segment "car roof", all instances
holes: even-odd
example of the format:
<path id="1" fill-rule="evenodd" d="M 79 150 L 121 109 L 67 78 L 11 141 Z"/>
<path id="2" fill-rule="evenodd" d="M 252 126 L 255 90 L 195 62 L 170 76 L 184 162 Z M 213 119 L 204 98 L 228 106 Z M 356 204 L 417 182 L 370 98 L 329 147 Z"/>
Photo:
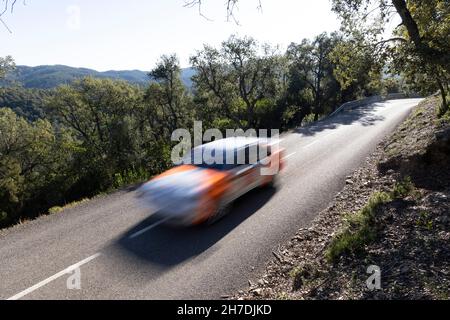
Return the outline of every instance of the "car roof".
<path id="1" fill-rule="evenodd" d="M 262 142 L 265 140 L 255 137 L 229 137 L 231 138 L 220 139 L 200 146 L 198 146 L 204 150 L 210 149 L 233 150 L 240 149 L 252 145 L 259 143 L 257 142 Z"/>

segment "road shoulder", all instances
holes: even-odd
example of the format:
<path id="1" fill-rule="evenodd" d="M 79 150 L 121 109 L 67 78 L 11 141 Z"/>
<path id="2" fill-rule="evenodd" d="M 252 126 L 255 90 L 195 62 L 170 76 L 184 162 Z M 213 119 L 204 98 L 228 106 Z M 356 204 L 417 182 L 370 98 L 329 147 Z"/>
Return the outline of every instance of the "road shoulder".
<path id="1" fill-rule="evenodd" d="M 366 159 L 365 164 L 346 179 L 346 186 L 335 198 L 328 208 L 321 212 L 309 228 L 299 230 L 291 240 L 280 246 L 266 266 L 265 271 L 256 283 L 250 282 L 249 288 L 236 294 L 234 299 L 448 299 L 450 290 L 450 208 L 449 134 L 449 121 L 438 121 L 436 115 L 438 99 L 433 97 L 425 100 L 416 107 L 406 121 L 391 135 L 383 140 L 372 155 Z M 380 271 L 379 284 L 369 277 Z"/>

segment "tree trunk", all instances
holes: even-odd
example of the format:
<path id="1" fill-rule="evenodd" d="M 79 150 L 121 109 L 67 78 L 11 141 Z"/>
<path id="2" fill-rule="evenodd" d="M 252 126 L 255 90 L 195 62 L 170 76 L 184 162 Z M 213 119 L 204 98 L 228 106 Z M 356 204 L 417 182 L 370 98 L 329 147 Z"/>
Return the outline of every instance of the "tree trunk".
<path id="1" fill-rule="evenodd" d="M 444 87 L 444 86 L 440 80 L 441 79 L 438 79 L 436 80 L 441 94 L 442 103 L 442 107 L 440 111 L 440 113 L 441 115 L 445 113 L 449 108 L 449 106 L 447 102 L 446 91 Z"/>
<path id="2" fill-rule="evenodd" d="M 405 26 L 408 32 L 408 34 L 410 38 L 418 49 L 421 44 L 421 39 L 418 27 L 409 10 L 405 1 L 403 0 L 392 0 L 392 2 L 396 10 L 400 16 L 402 20 L 403 25 Z"/>
<path id="3" fill-rule="evenodd" d="M 418 26 L 407 6 L 406 0 L 392 0 L 392 3 L 402 20 L 402 24 L 406 27 L 408 34 L 418 53 L 429 62 L 433 63 L 437 63 L 441 65 L 445 70 L 450 71 L 450 61 L 448 53 L 435 49 L 431 47 L 425 42 L 423 40 L 420 34 Z"/>
<path id="4" fill-rule="evenodd" d="M 314 115 L 314 121 L 318 121 L 319 119 L 319 113 L 317 110 Z"/>

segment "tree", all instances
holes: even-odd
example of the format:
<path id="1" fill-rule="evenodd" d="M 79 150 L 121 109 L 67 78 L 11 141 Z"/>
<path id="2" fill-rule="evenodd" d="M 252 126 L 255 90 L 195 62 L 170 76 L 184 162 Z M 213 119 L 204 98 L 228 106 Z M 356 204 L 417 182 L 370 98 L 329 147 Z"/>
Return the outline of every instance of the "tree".
<path id="1" fill-rule="evenodd" d="M 320 114 L 324 113 L 326 108 L 332 108 L 338 101 L 339 85 L 333 74 L 334 66 L 330 58 L 330 54 L 339 40 L 336 34 L 328 36 L 325 32 L 315 38 L 312 42 L 306 39 L 299 44 L 291 43 L 288 48 L 287 55 L 291 63 L 290 74 L 291 72 L 291 84 L 290 88 L 298 92 L 302 90 L 304 94 L 301 96 L 297 95 L 300 103 L 305 103 L 307 90 L 311 91 L 311 102 L 315 120 L 318 120 Z"/>
<path id="2" fill-rule="evenodd" d="M 361 0 L 357 1 L 347 0 L 333 0 L 333 9 L 341 18 L 343 22 L 343 29 L 351 39 L 355 32 L 364 33 L 374 52 L 382 52 L 380 56 L 392 61 L 392 70 L 407 70 L 409 81 L 427 78 L 428 90 L 440 90 L 444 109 L 448 109 L 447 95 L 449 88 L 450 56 L 450 43 L 448 35 L 450 31 L 450 7 L 447 0 L 428 0 L 424 1 L 418 0 Z M 396 15 L 400 18 L 401 22 L 394 30 L 392 37 L 386 39 L 382 37 L 387 23 Z M 429 86 L 431 79 L 434 79 L 434 86 Z"/>
<path id="3" fill-rule="evenodd" d="M 44 117 L 43 108 L 45 103 L 45 99 L 49 97 L 53 93 L 49 90 L 37 89 L 27 89 L 20 86 L 8 86 L 0 89 L 0 107 L 6 107 L 11 108 L 17 114 L 31 121 L 33 121 Z"/>
<path id="4" fill-rule="evenodd" d="M 204 103 L 204 108 L 221 119 L 226 118 L 229 125 L 246 128 L 257 128 L 260 124 L 261 119 L 256 116 L 260 108 L 269 109 L 273 108 L 278 96 L 279 81 L 283 79 L 280 58 L 273 49 L 267 46 L 260 47 L 253 38 L 239 38 L 232 35 L 228 40 L 223 42 L 220 49 L 213 48 L 205 45 L 202 51 L 197 52 L 195 56 L 191 57 L 191 62 L 196 71 L 196 75 L 193 78 L 196 96 L 196 101 Z M 258 54 L 258 50 L 262 50 L 263 54 Z"/>
<path id="5" fill-rule="evenodd" d="M 15 64 L 13 59 L 11 56 L 8 56 L 4 57 L 0 57 L 0 80 L 1 80 L 5 79 L 6 75 L 15 68 Z"/>
<path id="6" fill-rule="evenodd" d="M 367 43 L 363 35 L 355 32 L 351 39 L 341 39 L 334 47 L 329 56 L 334 65 L 333 75 L 340 84 L 342 97 L 342 101 L 346 101 L 353 100 L 373 95 L 380 94 L 381 90 L 381 78 L 384 61 L 381 61 L 371 45 Z"/>
<path id="7" fill-rule="evenodd" d="M 163 55 L 157 65 L 149 74 L 150 79 L 156 81 L 156 83 L 151 83 L 147 91 L 146 98 L 147 101 L 156 105 L 161 109 L 155 112 L 160 111 L 163 117 L 159 119 L 164 126 L 169 129 L 170 133 L 176 129 L 185 126 L 185 122 L 189 111 L 186 94 L 186 90 L 181 79 L 181 70 L 177 56 L 174 54 L 172 55 Z M 156 125 L 156 123 L 152 121 L 152 124 Z"/>
<path id="8" fill-rule="evenodd" d="M 40 120 L 30 123 L 15 114 L 11 109 L 1 107 L 0 112 L 0 220 L 12 221 L 18 217 L 22 209 L 31 201 L 46 201 L 47 197 L 42 196 L 42 192 L 53 183 L 59 172 L 59 164 L 64 162 L 60 159 L 67 153 L 58 153 L 57 139 L 52 126 L 47 120 Z M 49 194 L 54 194 L 58 188 L 56 183 Z"/>
<path id="9" fill-rule="evenodd" d="M 46 211 L 53 206 L 57 206 L 113 188 L 143 180 L 166 169 L 170 158 L 170 133 L 160 137 L 145 116 L 153 112 L 158 112 L 167 108 L 165 99 L 158 97 L 152 101 L 164 104 L 155 104 L 152 110 L 144 100 L 144 90 L 125 82 L 102 79 L 86 78 L 58 88 L 55 93 L 44 99 L 43 108 L 47 120 L 39 119 L 35 120 L 22 118 L 9 108 L 0 108 L 0 225 L 7 225 L 16 221 L 22 217 L 30 217 Z M 169 83 L 161 81 L 154 84 L 165 98 L 163 87 Z M 186 115 L 182 113 L 180 121 L 186 121 Z M 158 119 L 159 113 L 151 118 Z"/>
<path id="10" fill-rule="evenodd" d="M 351 29 L 357 25 L 356 20 L 360 20 L 364 22 L 368 21 L 372 14 L 377 16 L 372 20 L 379 24 L 377 31 L 382 32 L 386 23 L 390 21 L 394 15 L 398 15 L 401 19 L 401 24 L 396 29 L 402 28 L 405 32 L 404 37 L 395 37 L 381 41 L 384 43 L 392 41 L 397 41 L 407 43 L 411 43 L 414 47 L 416 52 L 426 60 L 441 65 L 449 72 L 450 64 L 448 34 L 449 29 L 448 20 L 450 9 L 446 0 L 428 0 L 424 1 L 418 0 L 361 0 L 357 1 L 349 0 L 333 0 L 333 9 L 343 20 L 345 26 Z"/>
<path id="11" fill-rule="evenodd" d="M 122 174 L 135 167 L 139 167 L 144 156 L 140 146 L 142 139 L 136 134 L 137 118 L 135 114 L 139 108 L 142 97 L 138 88 L 121 81 L 114 81 L 107 79 L 84 78 L 69 86 L 61 86 L 49 100 L 46 109 L 55 122 L 69 129 L 77 144 L 72 172 L 79 176 L 78 187 L 82 189 L 87 193 L 107 188 L 113 185 L 115 174 Z M 82 193 L 81 189 L 76 191 Z"/>
<path id="12" fill-rule="evenodd" d="M 170 158 L 171 138 L 172 132 L 176 129 L 190 127 L 192 126 L 194 109 L 192 103 L 192 99 L 181 79 L 181 70 L 177 56 L 173 55 L 163 55 L 157 63 L 154 69 L 148 74 L 151 81 L 143 96 L 143 102 L 137 107 L 135 115 L 137 119 L 137 130 L 142 142 L 141 147 L 145 155 L 145 166 L 148 172 L 152 174 L 159 173 L 171 165 Z"/>

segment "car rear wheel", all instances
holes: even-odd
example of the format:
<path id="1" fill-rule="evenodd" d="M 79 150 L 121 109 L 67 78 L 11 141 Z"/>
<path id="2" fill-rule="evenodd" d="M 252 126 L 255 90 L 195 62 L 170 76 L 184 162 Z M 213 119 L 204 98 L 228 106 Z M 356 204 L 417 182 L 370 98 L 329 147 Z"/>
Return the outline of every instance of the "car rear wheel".
<path id="1" fill-rule="evenodd" d="M 206 221 L 207 226 L 208 225 L 211 225 L 215 223 L 225 216 L 227 214 L 228 214 L 231 209 L 232 205 L 232 203 L 228 203 L 230 204 L 221 204 L 216 210 Z"/>

